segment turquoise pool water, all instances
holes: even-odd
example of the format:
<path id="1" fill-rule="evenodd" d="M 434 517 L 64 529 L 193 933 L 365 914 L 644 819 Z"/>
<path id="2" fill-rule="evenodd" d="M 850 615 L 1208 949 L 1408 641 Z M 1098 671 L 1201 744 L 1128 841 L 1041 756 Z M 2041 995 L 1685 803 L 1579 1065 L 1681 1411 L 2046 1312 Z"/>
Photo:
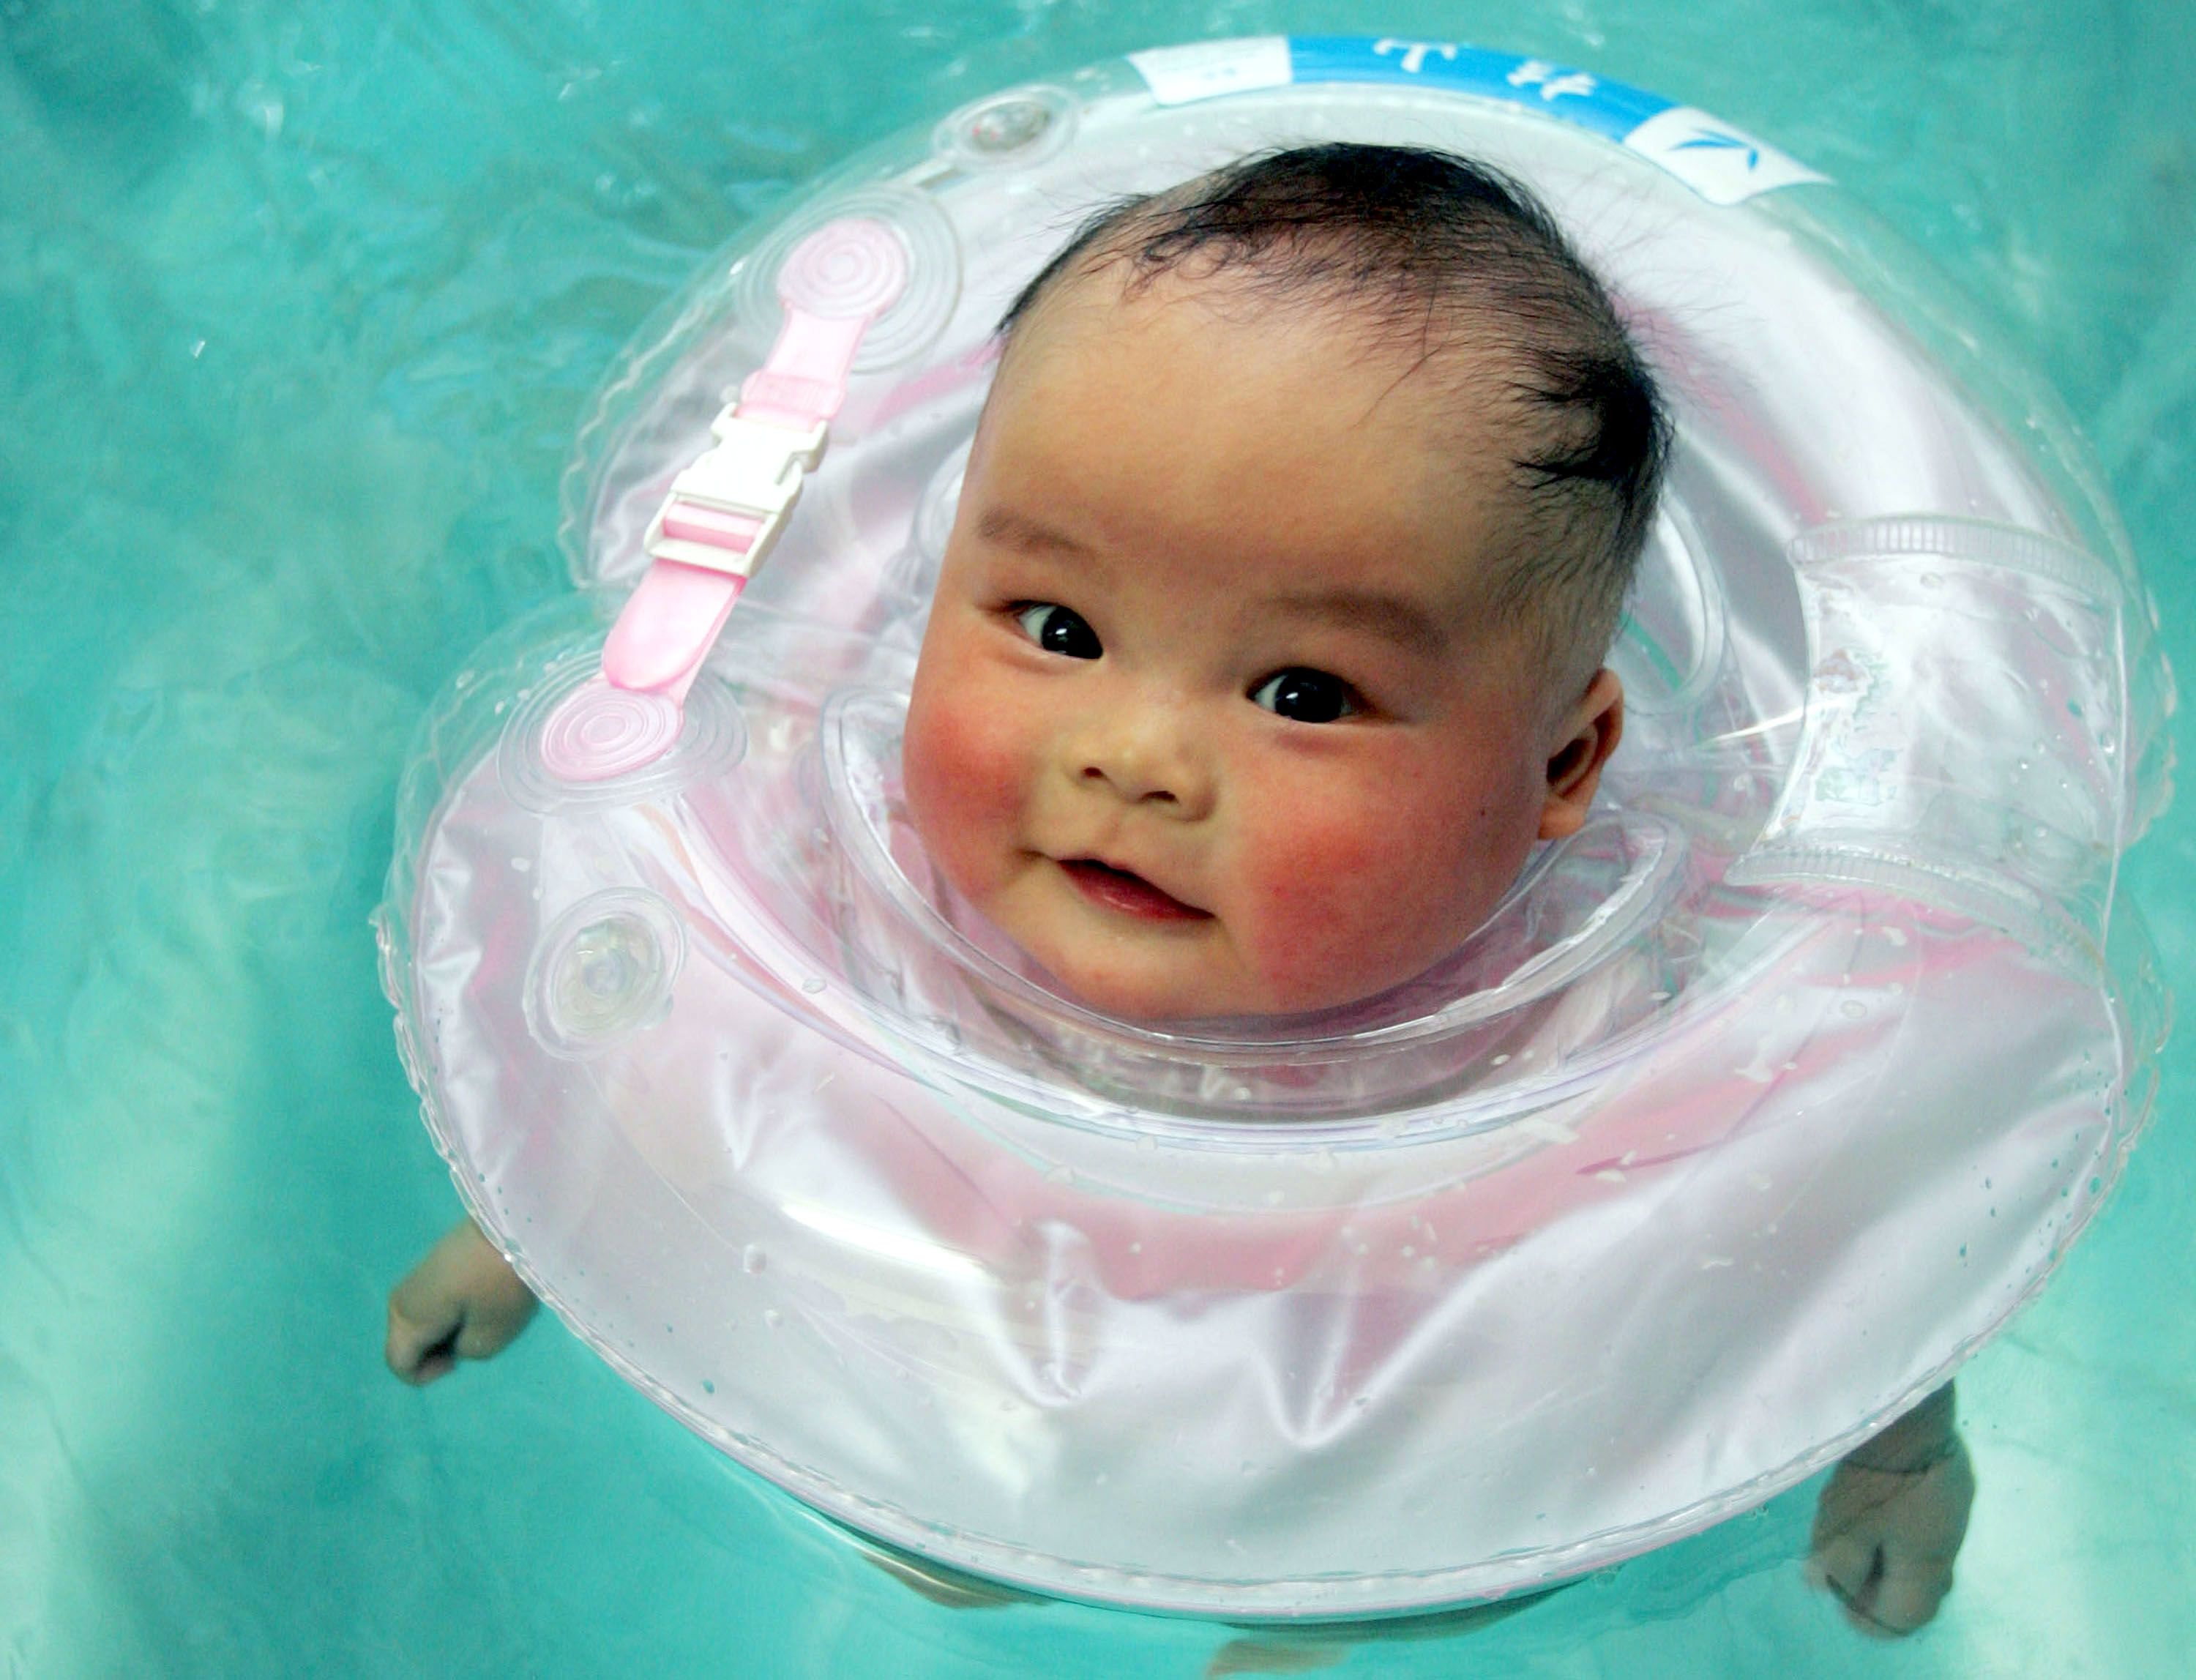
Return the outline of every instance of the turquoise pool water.
<path id="1" fill-rule="evenodd" d="M 1351 1648 L 1241 1651 L 1229 1630 L 1056 1604 L 956 1611 L 920 1598 L 651 1408 L 552 1325 L 494 1365 L 414 1394 L 380 1369 L 382 1296 L 454 1207 L 394 1059 L 364 918 L 379 892 L 396 767 L 425 699 L 489 628 L 568 586 L 553 547 L 556 481 L 579 404 L 630 329 L 737 222 L 860 144 L 988 88 L 1159 40 L 1286 29 L 1378 30 L 1556 55 L 1719 111 L 1823 167 L 1933 253 L 2054 378 L 2097 445 L 2187 673 L 2196 655 L 2196 17 L 2182 4 L 2047 0 L 1999 8 L 1802 0 L 1775 10 L 1733 0 L 1357 5 L 1016 3 L 786 6 L 0 0 L 0 1648 L 12 1675 L 1193 1676 L 1249 1658 L 1372 1675 L 2179 1676 L 2196 1643 L 2196 1140 L 2181 1116 L 2196 1082 L 2188 1042 L 2168 1049 L 2158 1119 L 2111 1211 L 2044 1298 L 1961 1382 L 1983 1492 L 1954 1596 L 1927 1632 L 1898 1646 L 1862 1642 L 1799 1579 L 1814 1489 L 1477 1628 L 1436 1625 Z M 2196 805 L 2183 804 L 2130 866 L 2177 989 L 2196 991 Z"/>

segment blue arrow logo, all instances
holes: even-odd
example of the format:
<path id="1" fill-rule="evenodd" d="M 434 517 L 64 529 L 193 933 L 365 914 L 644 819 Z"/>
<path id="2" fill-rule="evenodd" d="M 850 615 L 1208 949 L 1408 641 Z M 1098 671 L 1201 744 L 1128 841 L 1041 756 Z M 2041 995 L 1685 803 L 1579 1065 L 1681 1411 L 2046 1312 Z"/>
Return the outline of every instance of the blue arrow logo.
<path id="1" fill-rule="evenodd" d="M 1692 138 L 1679 143 L 1672 150 L 1702 149 L 1728 150 L 1744 150 L 1747 159 L 1746 167 L 1750 171 L 1758 166 L 1760 153 L 1758 147 L 1743 137 L 1711 130 L 1702 130 Z"/>

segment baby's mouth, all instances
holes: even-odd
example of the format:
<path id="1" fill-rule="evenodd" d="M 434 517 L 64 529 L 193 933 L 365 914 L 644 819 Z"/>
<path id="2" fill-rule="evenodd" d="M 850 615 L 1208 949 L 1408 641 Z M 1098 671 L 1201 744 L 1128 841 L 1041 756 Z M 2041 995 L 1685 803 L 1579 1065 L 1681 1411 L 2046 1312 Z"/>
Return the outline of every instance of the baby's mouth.
<path id="1" fill-rule="evenodd" d="M 1138 875 L 1116 869 L 1092 858 L 1063 859 L 1060 866 L 1074 885 L 1089 899 L 1103 907 L 1140 918 L 1155 921 L 1211 920 L 1211 913 L 1182 902 Z"/>

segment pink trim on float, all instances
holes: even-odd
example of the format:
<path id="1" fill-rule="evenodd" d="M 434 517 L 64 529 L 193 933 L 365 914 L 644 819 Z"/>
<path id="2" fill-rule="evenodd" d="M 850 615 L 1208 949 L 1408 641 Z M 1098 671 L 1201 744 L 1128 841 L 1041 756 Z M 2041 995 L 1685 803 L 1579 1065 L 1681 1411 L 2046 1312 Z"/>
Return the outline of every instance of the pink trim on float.
<path id="1" fill-rule="evenodd" d="M 825 224 L 792 248 L 777 277 L 785 315 L 770 355 L 711 425 L 713 445 L 676 476 L 645 538 L 650 564 L 604 643 L 600 677 L 574 693 L 552 718 L 544 744 L 549 769 L 569 781 L 600 781 L 641 768 L 665 753 L 678 740 L 685 697 L 754 569 L 766 557 L 828 442 L 829 425 L 845 401 L 853 364 L 867 331 L 904 292 L 910 261 L 902 240 L 888 225 L 870 217 L 845 217 Z M 623 696 L 646 696 L 653 704 L 639 707 Z M 628 726 L 644 711 L 649 727 Z"/>

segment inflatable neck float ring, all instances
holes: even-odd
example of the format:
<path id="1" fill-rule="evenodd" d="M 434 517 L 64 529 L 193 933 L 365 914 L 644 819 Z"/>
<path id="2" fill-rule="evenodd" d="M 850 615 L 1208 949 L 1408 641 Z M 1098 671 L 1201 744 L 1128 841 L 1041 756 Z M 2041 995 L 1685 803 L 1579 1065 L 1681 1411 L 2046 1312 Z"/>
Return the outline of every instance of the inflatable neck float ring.
<path id="1" fill-rule="evenodd" d="M 1816 174 L 1708 116 L 1563 66 L 1432 42 L 1265 38 L 1157 51 L 993 96 L 852 163 L 728 250 L 617 366 L 582 430 L 563 505 L 579 593 L 496 637 L 439 703 L 406 779 L 382 946 L 404 1059 L 471 1212 L 577 1335 L 696 1433 L 833 1518 L 936 1561 L 1054 1594 L 1231 1617 L 1359 1615 L 1506 1593 L 1606 1564 L 1753 1504 L 1833 1458 L 1940 1383 L 2034 1291 L 2100 1204 L 2148 1108 L 2164 1005 L 2117 861 L 2164 797 L 2170 684 L 2124 538 L 2058 411 L 1941 308 L 1942 290 Z M 1509 170 L 1540 193 L 1637 325 L 1679 430 L 1667 496 L 1618 648 L 1630 727 L 1586 831 L 1542 852 L 1484 927 L 1441 969 L 1373 1002 L 1315 1019 L 1147 1029 L 1060 997 L 933 880 L 899 805 L 898 743 L 916 648 L 1004 304 L 1095 203 L 1174 183 L 1256 148 L 1332 138 L 1439 145 Z"/>

